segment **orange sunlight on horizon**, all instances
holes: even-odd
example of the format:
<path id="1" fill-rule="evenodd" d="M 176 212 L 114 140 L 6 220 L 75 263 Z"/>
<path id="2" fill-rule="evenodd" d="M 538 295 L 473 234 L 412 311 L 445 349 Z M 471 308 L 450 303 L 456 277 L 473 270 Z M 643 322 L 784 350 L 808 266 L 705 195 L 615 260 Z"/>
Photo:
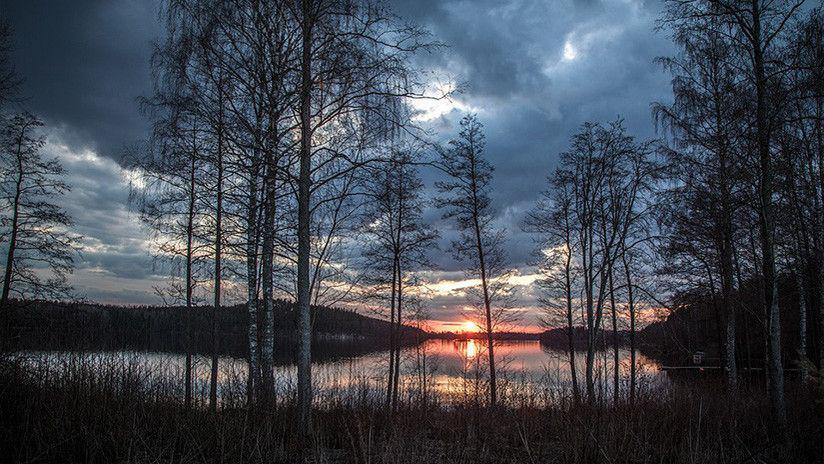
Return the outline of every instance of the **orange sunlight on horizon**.
<path id="1" fill-rule="evenodd" d="M 448 320 L 428 319 L 424 325 L 428 332 L 448 332 L 460 334 L 475 333 L 483 333 L 485 328 L 468 319 L 458 320 Z M 669 312 L 666 308 L 655 306 L 636 307 L 636 330 L 641 330 L 651 323 L 665 319 Z M 499 333 L 512 332 L 537 334 L 553 328 L 536 324 L 529 324 L 529 319 L 525 318 L 512 324 L 496 328 L 494 332 Z M 628 315 L 623 312 L 619 312 L 618 317 L 621 330 L 627 330 L 629 325 Z M 583 321 L 576 321 L 576 326 L 583 327 Z M 564 324 L 559 324 L 554 328 L 565 328 Z M 530 308 L 529 313 L 538 312 Z M 455 313 L 461 313 L 456 308 Z"/>
<path id="2" fill-rule="evenodd" d="M 465 334 L 468 333 L 481 333 L 485 330 L 475 322 L 467 320 L 459 321 L 437 320 L 428 320 L 426 324 L 427 328 L 430 332 L 448 332 Z M 503 329 L 496 330 L 496 332 L 511 332 L 534 333 L 541 333 L 546 329 L 537 325 L 515 325 L 515 326 Z"/>

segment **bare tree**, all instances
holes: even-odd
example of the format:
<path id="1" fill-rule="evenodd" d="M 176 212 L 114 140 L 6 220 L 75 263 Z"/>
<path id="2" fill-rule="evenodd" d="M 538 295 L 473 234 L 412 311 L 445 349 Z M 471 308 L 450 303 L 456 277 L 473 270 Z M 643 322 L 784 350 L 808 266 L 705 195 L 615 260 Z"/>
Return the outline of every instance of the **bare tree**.
<path id="1" fill-rule="evenodd" d="M 494 348 L 494 334 L 497 326 L 511 320 L 512 312 L 508 311 L 508 299 L 513 292 L 508 280 L 512 271 L 508 268 L 504 253 L 505 232 L 495 226 L 490 190 L 493 168 L 484 158 L 485 140 L 482 126 L 475 115 L 467 115 L 461 121 L 461 129 L 458 137 L 450 142 L 450 148 L 442 154 L 442 169 L 450 178 L 436 184 L 441 196 L 436 199 L 437 206 L 445 209 L 444 218 L 456 220 L 460 238 L 451 244 L 456 258 L 467 263 L 466 275 L 480 280 L 480 295 L 473 295 L 473 303 L 479 306 L 482 312 L 483 325 L 487 338 L 490 378 L 490 404 L 495 407 L 497 400 L 497 387 Z"/>
<path id="2" fill-rule="evenodd" d="M 550 190 L 542 192 L 536 205 L 529 213 L 524 224 L 524 230 L 538 235 L 537 244 L 533 259 L 543 277 L 536 282 L 542 293 L 539 297 L 539 301 L 545 313 L 539 320 L 545 327 L 555 327 L 559 324 L 566 324 L 568 341 L 568 352 L 573 398 L 577 404 L 580 400 L 580 393 L 575 356 L 575 313 L 572 288 L 577 288 L 577 269 L 572 257 L 576 252 L 575 236 L 571 184 L 564 171 L 559 171 L 549 179 Z"/>
<path id="3" fill-rule="evenodd" d="M 398 23 L 386 6 L 369 1 L 302 0 L 294 15 L 301 34 L 300 76 L 298 105 L 300 144 L 294 181 L 297 201 L 297 243 L 298 379 L 298 406 L 300 430 L 308 437 L 311 430 L 310 410 L 312 397 L 311 374 L 311 252 L 312 205 L 324 200 L 312 198 L 319 189 L 354 170 L 359 170 L 374 158 L 367 149 L 409 121 L 401 103 L 404 98 L 418 96 L 418 79 L 408 60 L 415 52 L 433 46 L 423 40 L 427 35 L 417 27 Z M 336 169 L 330 171 L 329 165 L 335 165 Z"/>
<path id="4" fill-rule="evenodd" d="M 723 348 L 728 388 L 732 394 L 737 390 L 736 335 L 737 305 L 734 301 L 733 251 L 735 234 L 734 216 L 741 203 L 742 157 L 738 151 L 745 133 L 743 117 L 746 108 L 741 97 L 744 85 L 739 73 L 734 49 L 724 32 L 724 25 L 716 20 L 707 18 L 706 23 L 675 32 L 675 40 L 683 50 L 682 58 L 658 59 L 673 75 L 673 91 L 676 101 L 670 106 L 654 105 L 653 109 L 657 120 L 672 131 L 676 139 L 676 147 L 667 154 L 675 179 L 672 198 L 682 204 L 670 210 L 681 219 L 667 221 L 674 224 L 681 222 L 682 226 L 675 240 L 696 240 L 698 235 L 686 233 L 687 228 L 700 232 L 686 224 L 709 223 L 705 239 L 713 252 L 707 263 L 709 272 L 714 273 L 721 283 L 720 313 L 726 321 Z M 705 247 L 693 247 L 694 251 L 703 252 Z M 688 198 L 696 199 L 691 203 L 681 203 Z"/>
<path id="5" fill-rule="evenodd" d="M 373 171 L 371 184 L 368 191 L 369 200 L 364 217 L 366 235 L 369 239 L 364 255 L 367 260 L 368 271 L 365 283 L 373 287 L 372 296 L 377 297 L 378 303 L 386 303 L 386 287 L 390 285 L 389 300 L 391 329 L 386 404 L 393 411 L 397 409 L 399 389 L 401 338 L 404 321 L 403 308 L 408 306 L 413 297 L 404 293 L 411 286 L 413 290 L 416 283 L 413 273 L 431 267 L 426 252 L 436 246 L 438 233 L 422 222 L 424 199 L 421 194 L 423 184 L 416 171 L 414 147 L 392 147 L 393 152 L 388 161 Z"/>
<path id="6" fill-rule="evenodd" d="M 153 230 L 156 243 L 155 259 L 163 266 L 171 266 L 171 279 L 167 287 L 154 289 L 168 305 L 184 304 L 190 312 L 201 299 L 196 294 L 198 286 L 204 282 L 204 254 L 207 244 L 198 239 L 200 232 L 198 204 L 205 195 L 204 186 L 200 179 L 201 165 L 197 125 L 187 128 L 168 120 L 157 120 L 154 136 L 158 150 L 131 161 L 130 168 L 140 173 L 139 182 L 132 183 L 129 200 L 138 206 L 141 220 Z M 186 352 L 185 383 L 185 406 L 190 408 L 192 397 L 192 353 L 188 327 L 179 327 Z"/>
<path id="7" fill-rule="evenodd" d="M 8 119 L 0 135 L 0 202 L 3 206 L 3 214 L 0 220 L 2 231 L 0 239 L 6 246 L 2 296 L 0 302 L 5 318 L 10 296 L 15 295 L 21 298 L 41 298 L 60 299 L 70 295 L 71 289 L 66 277 L 73 271 L 74 256 L 78 249 L 78 237 L 67 230 L 73 223 L 71 218 L 55 201 L 71 189 L 64 179 L 66 173 L 56 158 L 44 158 L 41 153 L 45 140 L 39 132 L 43 126 L 42 122 L 30 113 L 24 112 Z"/>
<path id="8" fill-rule="evenodd" d="M 572 138 L 570 149 L 561 155 L 561 164 L 552 179 L 550 192 L 545 193 L 527 221 L 529 230 L 542 234 L 539 261 L 545 276 L 541 283 L 546 293 L 543 300 L 549 309 L 564 305 L 568 327 L 572 327 L 573 299 L 579 302 L 587 337 L 586 371 L 586 395 L 589 401 L 595 400 L 594 370 L 597 346 L 602 340 L 602 323 L 605 306 L 609 302 L 614 335 L 618 333 L 618 304 L 630 285 L 635 286 L 627 276 L 626 282 L 616 281 L 616 263 L 619 258 L 629 259 L 631 251 L 644 245 L 649 239 L 649 197 L 659 176 L 660 167 L 650 160 L 650 143 L 638 143 L 627 134 L 620 119 L 607 126 L 587 122 Z M 615 400 L 619 399 L 620 389 L 618 371 L 620 367 L 617 349 L 619 342 L 617 336 L 613 339 L 614 387 Z M 634 313 L 634 301 L 630 315 L 632 329 Z"/>
<path id="9" fill-rule="evenodd" d="M 667 22 L 677 28 L 690 26 L 713 16 L 724 23 L 743 57 L 745 76 L 748 80 L 750 101 L 755 110 L 752 122 L 757 156 L 756 168 L 758 192 L 757 208 L 759 219 L 759 231 L 761 246 L 764 301 L 767 313 L 769 358 L 768 368 L 771 405 L 779 426 L 783 431 L 786 424 L 786 411 L 784 393 L 784 376 L 781 352 L 781 336 L 777 289 L 775 242 L 775 171 L 772 144 L 777 118 L 787 100 L 771 91 L 788 70 L 778 58 L 782 43 L 786 38 L 789 22 L 799 15 L 804 1 L 742 0 L 674 0 L 668 3 Z"/>
<path id="10" fill-rule="evenodd" d="M 824 40 L 824 16 L 820 7 L 811 10 L 807 16 L 793 25 L 790 40 L 781 55 L 790 68 L 786 80 L 782 81 L 782 89 L 789 102 L 781 115 L 781 127 L 777 133 L 779 156 L 779 190 L 782 194 L 782 206 L 779 210 L 778 236 L 790 240 L 784 240 L 785 266 L 794 277 L 798 289 L 799 305 L 799 357 L 818 357 L 820 367 L 824 356 L 824 335 L 819 335 L 818 340 L 807 336 L 808 326 L 813 328 L 812 333 L 824 334 L 824 239 L 824 213 L 822 197 L 824 193 Z M 818 343 L 818 353 L 809 352 Z M 817 332 L 814 325 L 817 317 L 819 324 Z"/>

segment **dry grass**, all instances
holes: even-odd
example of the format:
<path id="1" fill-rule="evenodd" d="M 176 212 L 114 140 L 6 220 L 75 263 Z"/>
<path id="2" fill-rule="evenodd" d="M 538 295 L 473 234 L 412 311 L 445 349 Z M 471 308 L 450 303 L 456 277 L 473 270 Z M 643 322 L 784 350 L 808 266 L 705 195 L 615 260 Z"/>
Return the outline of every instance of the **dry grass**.
<path id="1" fill-rule="evenodd" d="M 294 427 L 294 411 L 287 397 L 270 411 L 251 411 L 242 404 L 242 392 L 227 392 L 223 407 L 214 415 L 201 407 L 186 412 L 178 400 L 179 385 L 156 378 L 129 363 L 81 363 L 57 371 L 33 368 L 12 359 L 0 361 L 0 415 L 2 422 L 0 453 L 9 462 L 157 463 L 242 462 L 295 462 L 302 456 L 309 462 L 398 463 L 658 463 L 821 462 L 824 444 L 821 404 L 815 401 L 813 389 L 789 390 L 790 418 L 787 442 L 783 444 L 770 420 L 764 387 L 751 387 L 733 401 L 714 383 L 675 384 L 666 388 L 646 391 L 633 405 L 576 405 L 562 396 L 553 407 L 507 407 L 492 409 L 467 404 L 447 407 L 435 400 L 425 406 L 408 399 L 394 415 L 382 410 L 380 395 L 366 388 L 346 396 L 346 401 L 328 402 L 314 412 L 315 431 L 312 446 L 301 450 Z"/>

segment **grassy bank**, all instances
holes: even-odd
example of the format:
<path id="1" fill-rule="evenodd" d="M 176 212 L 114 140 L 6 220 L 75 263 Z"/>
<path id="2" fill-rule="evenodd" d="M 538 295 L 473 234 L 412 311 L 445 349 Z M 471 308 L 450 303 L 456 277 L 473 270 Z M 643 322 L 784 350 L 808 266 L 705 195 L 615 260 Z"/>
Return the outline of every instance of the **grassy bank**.
<path id="1" fill-rule="evenodd" d="M 314 411 L 315 435 L 307 453 L 312 462 L 395 463 L 457 462 L 503 463 L 508 462 L 654 462 L 677 463 L 755 462 L 821 462 L 824 444 L 821 404 L 812 389 L 793 387 L 788 393 L 790 416 L 787 444 L 783 446 L 769 419 L 767 398 L 762 388 L 750 387 L 733 403 L 715 383 L 674 384 L 666 388 L 646 392 L 633 404 L 593 406 L 575 405 L 563 395 L 553 407 L 538 408 L 515 404 L 494 410 L 467 404 L 445 407 L 435 397 L 424 403 L 409 396 L 395 415 L 385 413 L 379 393 L 353 384 L 349 395 L 324 400 Z M 201 407 L 186 412 L 175 395 L 180 386 L 157 378 L 130 364 L 82 365 L 56 371 L 7 359 L 0 363 L 0 416 L 2 420 L 0 454 L 12 462 L 294 462 L 300 455 L 291 398 L 281 398 L 271 410 L 250 412 L 243 403 L 243 389 L 225 395 L 222 407 L 214 414 Z"/>

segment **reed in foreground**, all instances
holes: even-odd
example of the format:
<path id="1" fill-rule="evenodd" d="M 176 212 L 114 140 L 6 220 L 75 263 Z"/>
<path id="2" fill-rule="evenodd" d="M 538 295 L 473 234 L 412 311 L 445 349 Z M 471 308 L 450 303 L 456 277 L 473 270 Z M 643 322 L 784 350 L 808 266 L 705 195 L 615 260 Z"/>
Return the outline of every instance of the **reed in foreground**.
<path id="1" fill-rule="evenodd" d="M 346 395 L 347 400 L 327 402 L 314 410 L 315 426 L 311 446 L 300 446 L 293 400 L 287 398 L 268 409 L 249 408 L 240 401 L 229 400 L 214 414 L 203 408 L 185 409 L 176 394 L 177 386 L 157 379 L 128 364 L 85 366 L 57 373 L 30 367 L 14 360 L 0 361 L 0 415 L 2 419 L 0 454 L 10 462 L 178 462 L 294 462 L 301 458 L 311 462 L 391 463 L 462 462 L 500 463 L 517 462 L 540 463 L 639 462 L 696 463 L 737 462 L 819 462 L 824 452 L 824 426 L 819 393 L 809 388 L 796 388 L 788 392 L 790 417 L 785 443 L 769 421 L 768 401 L 762 386 L 755 386 L 732 402 L 715 383 L 674 384 L 643 394 L 632 403 L 594 405 L 576 404 L 561 397 L 552 407 L 480 407 L 478 402 L 446 405 L 435 398 L 425 404 L 407 398 L 393 415 L 384 411 L 381 397 L 368 389 Z"/>

